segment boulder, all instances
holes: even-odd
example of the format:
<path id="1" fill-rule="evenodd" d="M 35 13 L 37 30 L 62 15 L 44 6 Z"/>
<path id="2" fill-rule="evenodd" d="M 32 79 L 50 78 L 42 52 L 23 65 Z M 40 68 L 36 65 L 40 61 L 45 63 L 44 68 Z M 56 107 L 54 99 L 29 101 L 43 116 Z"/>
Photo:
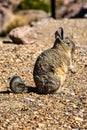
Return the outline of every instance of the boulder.
<path id="1" fill-rule="evenodd" d="M 56 12 L 56 18 L 83 18 L 87 17 L 87 0 L 69 0 L 71 1 L 67 0 L 66 0 L 64 5 L 57 9 Z"/>
<path id="2" fill-rule="evenodd" d="M 19 3 L 21 0 L 16 0 L 18 1 L 14 0 L 0 0 L 0 35 L 4 35 L 4 34 L 7 29 L 7 27 L 10 22 L 13 18 L 14 15 L 13 12 L 15 8 Z"/>
<path id="3" fill-rule="evenodd" d="M 37 10 L 31 9 L 33 10 L 25 10 L 17 12 L 17 15 L 24 17 L 27 19 L 28 23 L 31 23 L 32 21 L 36 21 L 46 18 L 50 16 L 51 15 L 42 10 Z"/>
<path id="4" fill-rule="evenodd" d="M 9 36 L 9 37 L 12 41 L 14 43 L 19 44 L 23 44 L 34 43 L 36 38 L 37 38 L 37 36 L 33 28 L 29 26 L 24 26 L 22 27 L 18 27 L 14 29 L 10 32 L 8 36 Z"/>
<path id="5" fill-rule="evenodd" d="M 17 8 L 17 5 L 22 1 L 20 0 L 0 0 L 0 5 L 5 8 L 10 9 L 12 13 L 14 10 L 16 6 Z"/>
<path id="6" fill-rule="evenodd" d="M 13 13 L 9 10 L 1 6 L 0 9 L 0 34 L 2 34 L 6 28 L 6 27 L 8 23 L 11 19 L 13 17 Z"/>

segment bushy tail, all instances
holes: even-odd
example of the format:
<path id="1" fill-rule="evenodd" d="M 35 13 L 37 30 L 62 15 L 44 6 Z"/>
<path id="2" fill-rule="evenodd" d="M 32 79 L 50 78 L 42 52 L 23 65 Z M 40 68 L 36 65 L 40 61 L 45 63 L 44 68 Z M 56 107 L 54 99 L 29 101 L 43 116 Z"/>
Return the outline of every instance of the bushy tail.
<path id="1" fill-rule="evenodd" d="M 11 80 L 10 81 L 10 89 L 15 93 L 29 92 L 28 91 L 28 87 L 26 87 L 26 86 L 22 80 L 19 76 L 13 76 Z"/>

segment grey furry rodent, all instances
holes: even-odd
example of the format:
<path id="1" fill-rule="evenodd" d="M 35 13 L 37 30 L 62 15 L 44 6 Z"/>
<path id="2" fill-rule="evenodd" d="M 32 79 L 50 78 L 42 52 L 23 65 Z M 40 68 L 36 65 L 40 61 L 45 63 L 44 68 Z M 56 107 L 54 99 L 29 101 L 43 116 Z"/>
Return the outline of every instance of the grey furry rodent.
<path id="1" fill-rule="evenodd" d="M 66 78 L 67 72 L 68 74 L 68 72 L 70 68 L 72 72 L 73 71 L 72 62 L 71 64 L 72 60 L 72 53 L 74 52 L 75 48 L 75 44 L 70 39 L 66 37 L 64 39 L 64 32 L 62 27 L 60 27 L 55 33 L 55 40 L 54 44 L 52 48 L 45 51 L 41 53 L 38 57 L 34 66 L 33 75 L 34 80 L 36 85 L 37 92 L 45 94 L 52 93 L 57 93 L 57 92 L 61 85 L 62 86 Z M 15 86 L 16 85 L 12 86 L 15 87 Z M 10 88 L 12 88 L 11 86 Z M 26 86 L 25 87 L 26 89 Z"/>
<path id="2" fill-rule="evenodd" d="M 72 62 L 71 64 L 72 58 L 72 53 L 74 52 L 75 48 L 75 44 L 68 38 L 64 38 L 64 34 L 63 29 L 61 26 L 55 33 L 55 42 L 53 47 L 52 48 L 45 51 L 41 53 L 41 55 L 37 58 L 34 68 L 33 74 L 35 83 L 38 91 L 41 93 L 47 94 L 48 93 L 54 93 L 58 91 L 56 90 L 58 90 L 60 86 L 62 86 L 66 78 L 66 76 L 70 68 L 72 68 Z"/>

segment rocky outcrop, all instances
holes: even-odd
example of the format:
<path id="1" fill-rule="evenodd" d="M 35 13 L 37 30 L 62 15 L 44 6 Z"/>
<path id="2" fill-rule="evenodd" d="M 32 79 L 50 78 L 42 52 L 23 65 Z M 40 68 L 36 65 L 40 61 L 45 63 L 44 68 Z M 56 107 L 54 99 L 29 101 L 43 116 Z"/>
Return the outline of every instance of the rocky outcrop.
<path id="1" fill-rule="evenodd" d="M 25 44 L 34 43 L 37 36 L 35 32 L 32 27 L 26 26 L 22 26 L 24 27 L 18 27 L 14 29 L 9 33 L 9 37 L 12 41 L 13 43 L 20 44 Z"/>
<path id="2" fill-rule="evenodd" d="M 3 35 L 7 27 L 7 26 L 10 22 L 13 17 L 13 12 L 15 8 L 19 3 L 21 0 L 16 0 L 18 1 L 14 0 L 0 0 L 0 35 Z"/>
<path id="3" fill-rule="evenodd" d="M 11 10 L 11 12 L 13 12 L 15 8 L 20 2 L 22 0 L 0 0 L 0 5 L 3 6 L 3 7 Z"/>
<path id="4" fill-rule="evenodd" d="M 71 1 L 67 0 L 66 0 L 64 5 L 60 8 L 56 10 L 56 18 L 82 18 L 87 17 L 87 1 L 85 0 L 69 0 Z"/>
<path id="5" fill-rule="evenodd" d="M 26 10 L 17 12 L 17 15 L 21 16 L 26 18 L 29 23 L 31 23 L 33 21 L 37 21 L 42 19 L 45 18 L 49 17 L 50 15 L 45 12 L 42 10 L 37 10 L 31 9 L 33 10 Z"/>

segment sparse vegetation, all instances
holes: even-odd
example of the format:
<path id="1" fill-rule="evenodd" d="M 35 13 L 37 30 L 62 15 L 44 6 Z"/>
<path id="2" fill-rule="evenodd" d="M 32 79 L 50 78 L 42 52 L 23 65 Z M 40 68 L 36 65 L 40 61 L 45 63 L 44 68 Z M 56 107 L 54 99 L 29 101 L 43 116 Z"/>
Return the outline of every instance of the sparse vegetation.
<path id="1" fill-rule="evenodd" d="M 23 10 L 28 9 L 40 9 L 45 11 L 48 12 L 50 11 L 50 4 L 49 3 L 44 1 L 45 0 L 22 0 L 18 6 L 17 7 L 15 11 Z"/>
<path id="2" fill-rule="evenodd" d="M 7 34 L 11 31 L 9 30 L 11 30 L 16 27 L 21 26 L 28 24 L 28 20 L 27 22 L 26 18 L 23 17 L 18 15 L 19 16 L 14 16 L 14 18 L 12 18 L 12 20 L 6 25 L 4 33 Z"/>

